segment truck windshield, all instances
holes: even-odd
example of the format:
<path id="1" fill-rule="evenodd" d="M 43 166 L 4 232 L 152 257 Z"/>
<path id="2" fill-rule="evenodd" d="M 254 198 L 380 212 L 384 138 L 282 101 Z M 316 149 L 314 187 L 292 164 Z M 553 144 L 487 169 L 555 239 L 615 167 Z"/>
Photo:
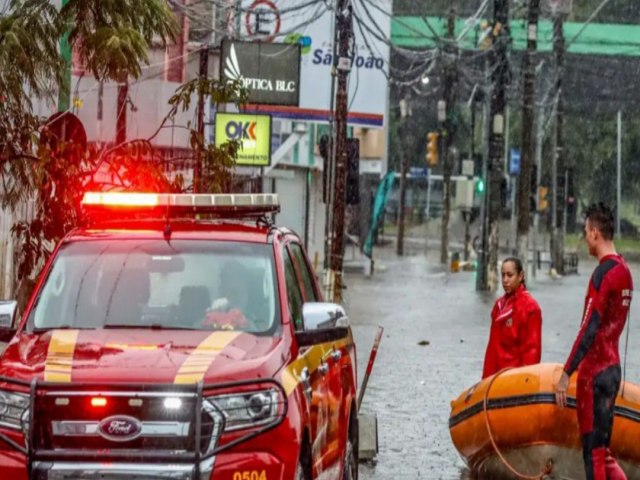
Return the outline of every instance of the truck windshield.
<path id="1" fill-rule="evenodd" d="M 215 330 L 238 330 L 261 334 L 273 332 L 279 324 L 279 309 L 272 246 L 264 244 L 186 240 L 177 240 L 119 239 L 115 240 L 97 240 L 69 243 L 60 248 L 29 317 L 28 328 L 33 330 L 59 328 L 151 328 Z"/>

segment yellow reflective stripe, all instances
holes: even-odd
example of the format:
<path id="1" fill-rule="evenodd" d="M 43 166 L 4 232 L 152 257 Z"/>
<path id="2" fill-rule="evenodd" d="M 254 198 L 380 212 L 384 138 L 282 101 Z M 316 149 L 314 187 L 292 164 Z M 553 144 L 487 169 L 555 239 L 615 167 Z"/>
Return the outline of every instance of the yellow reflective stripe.
<path id="1" fill-rule="evenodd" d="M 300 375 L 305 366 L 309 371 L 310 376 L 316 371 L 323 361 L 327 361 L 327 356 L 334 350 L 340 350 L 351 344 L 351 339 L 349 338 L 335 342 L 329 342 L 309 347 L 305 352 L 290 364 L 284 370 L 281 377 L 281 382 L 287 396 L 289 396 L 298 386 L 301 382 Z"/>
<path id="2" fill-rule="evenodd" d="M 220 331 L 212 333 L 200 343 L 185 361 L 177 372 L 174 382 L 176 384 L 189 384 L 196 383 L 204 379 L 204 375 L 220 352 L 241 334 L 242 332 Z"/>
<path id="3" fill-rule="evenodd" d="M 300 357 L 290 364 L 283 372 L 281 378 L 281 382 L 287 396 L 289 396 L 295 389 L 300 382 L 299 375 L 306 363 L 304 357 Z"/>
<path id="4" fill-rule="evenodd" d="M 54 330 L 52 333 L 45 362 L 44 377 L 44 381 L 66 383 L 71 382 L 71 375 L 73 358 L 79 330 Z"/>

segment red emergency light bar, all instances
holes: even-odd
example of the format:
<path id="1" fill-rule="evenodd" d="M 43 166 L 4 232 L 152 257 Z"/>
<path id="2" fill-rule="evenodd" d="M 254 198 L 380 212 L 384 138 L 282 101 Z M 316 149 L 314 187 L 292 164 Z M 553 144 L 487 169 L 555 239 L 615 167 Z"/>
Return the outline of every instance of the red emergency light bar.
<path id="1" fill-rule="evenodd" d="M 212 214 L 228 217 L 258 216 L 279 211 L 280 207 L 277 194 L 166 194 L 144 193 L 114 192 L 86 192 L 82 201 L 84 207 L 93 210 L 108 210 L 114 212 L 132 212 L 141 213 L 148 212 L 189 213 Z"/>
<path id="2" fill-rule="evenodd" d="M 98 192 L 86 192 L 81 203 L 86 206 L 92 205 L 99 206 L 109 206 L 126 208 L 127 207 L 157 207 L 159 204 L 158 194 L 140 193 L 124 193 L 108 192 L 104 193 Z"/>

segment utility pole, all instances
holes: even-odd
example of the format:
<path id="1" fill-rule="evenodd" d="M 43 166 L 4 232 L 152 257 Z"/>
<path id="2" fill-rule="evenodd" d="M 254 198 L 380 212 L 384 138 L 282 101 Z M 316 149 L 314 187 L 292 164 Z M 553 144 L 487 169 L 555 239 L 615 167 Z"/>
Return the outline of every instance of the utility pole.
<path id="1" fill-rule="evenodd" d="M 508 46 L 509 42 L 509 0 L 494 0 L 494 52 L 492 56 L 492 78 L 494 86 L 491 98 L 488 175 L 489 179 L 487 192 L 488 198 L 488 254 L 486 258 L 487 290 L 496 291 L 499 281 L 497 268 L 499 245 L 499 227 L 502 210 L 500 190 L 503 176 L 504 160 L 505 130 L 506 90 L 509 79 Z"/>
<path id="2" fill-rule="evenodd" d="M 617 113 L 617 172 L 616 205 L 616 236 L 619 240 L 621 234 L 620 227 L 620 222 L 622 213 L 621 204 L 621 180 L 622 148 L 622 112 L 620 109 Z"/>
<path id="3" fill-rule="evenodd" d="M 544 124 L 544 108 L 542 105 L 538 110 L 536 126 L 535 160 L 537 177 L 536 178 L 536 191 L 535 200 L 536 208 L 534 214 L 533 256 L 532 273 L 533 278 L 536 279 L 537 263 L 538 239 L 540 234 L 539 230 L 540 218 L 540 214 L 539 210 L 540 206 L 540 186 L 542 174 L 542 155 L 543 141 L 545 133 Z"/>
<path id="4" fill-rule="evenodd" d="M 453 116 L 456 98 L 457 76 L 457 48 L 455 44 L 455 23 L 457 11 L 456 0 L 450 0 L 450 5 L 447 29 L 447 38 L 445 48 L 444 91 L 444 97 L 446 112 L 446 117 L 441 137 L 443 168 L 443 203 L 441 237 L 441 263 L 445 265 L 448 261 L 449 241 L 449 228 L 451 204 L 451 177 L 453 166 L 453 159 L 452 150 L 455 127 Z"/>
<path id="5" fill-rule="evenodd" d="M 71 94 L 71 80 L 72 58 L 72 53 L 69 40 L 70 25 L 60 41 L 60 52 L 64 62 L 64 71 L 60 85 L 58 95 L 58 111 L 63 112 L 69 109 L 71 104 L 70 98 Z M 68 0 L 62 0 L 62 8 L 70 1 Z"/>
<path id="6" fill-rule="evenodd" d="M 482 95 L 482 145 L 481 179 L 485 187 L 482 193 L 480 205 L 481 243 L 478 253 L 476 284 L 476 291 L 483 292 L 488 290 L 487 279 L 488 237 L 488 202 L 489 196 L 487 190 L 488 178 L 489 146 L 488 140 L 490 136 L 491 128 L 491 114 L 490 116 L 491 105 L 490 88 L 484 87 Z M 484 52 L 490 47 L 489 43 L 493 41 L 493 34 L 489 32 L 489 27 L 492 33 L 494 29 L 487 24 L 483 29 L 483 37 L 487 37 L 477 46 Z M 485 56 L 483 63 L 483 78 L 487 79 L 490 64 L 488 56 Z"/>
<path id="7" fill-rule="evenodd" d="M 335 191 L 333 210 L 333 221 L 330 268 L 330 279 L 333 286 L 333 302 L 342 303 L 342 279 L 344 244 L 344 225 L 346 194 L 347 138 L 347 125 L 348 99 L 347 80 L 351 65 L 351 60 L 349 54 L 349 44 L 352 37 L 352 17 L 350 0 L 338 0 L 338 6 L 336 13 L 336 23 L 338 30 L 338 49 L 336 107 L 336 146 L 334 187 Z"/>
<path id="8" fill-rule="evenodd" d="M 122 73 L 121 80 L 118 86 L 117 108 L 116 131 L 116 144 L 120 145 L 126 142 L 127 126 L 127 112 L 128 90 L 128 77 L 126 73 Z"/>
<path id="9" fill-rule="evenodd" d="M 409 158 L 408 152 L 406 147 L 406 143 L 403 142 L 400 150 L 401 160 L 401 171 L 399 211 L 397 246 L 397 255 L 402 256 L 404 252 L 405 216 L 407 178 Z M 401 122 L 402 127 L 401 131 L 406 132 L 407 119 L 411 114 L 411 110 L 407 99 L 403 98 L 400 102 Z"/>
<path id="10" fill-rule="evenodd" d="M 198 134 L 201 138 L 205 145 L 206 141 L 204 137 L 205 129 L 204 121 L 205 107 L 204 85 L 202 85 L 198 92 L 197 123 L 197 128 Z M 199 63 L 199 74 L 200 80 L 203 84 L 207 80 L 208 74 L 209 44 L 200 50 Z M 193 192 L 197 193 L 201 191 L 202 165 L 202 155 L 198 153 L 198 157 L 195 160 L 193 176 Z"/>
<path id="11" fill-rule="evenodd" d="M 565 42 L 563 28 L 564 21 L 562 12 L 557 12 L 553 20 L 554 42 L 554 50 L 556 61 L 557 89 L 556 127 L 555 140 L 554 165 L 552 190 L 553 208 L 552 217 L 553 221 L 550 246 L 553 266 L 559 274 L 564 274 L 564 233 L 566 228 L 564 211 L 566 207 L 566 197 L 564 176 L 566 168 L 564 150 L 564 112 L 562 82 L 564 70 Z"/>
<path id="12" fill-rule="evenodd" d="M 528 240 L 531 218 L 530 203 L 533 165 L 535 152 L 534 136 L 535 120 L 535 101 L 537 34 L 540 4 L 540 0 L 529 0 L 527 47 L 524 58 L 524 92 L 522 116 L 522 160 L 518 182 L 517 197 L 518 211 L 516 245 L 518 256 L 526 267 L 528 259 Z"/>

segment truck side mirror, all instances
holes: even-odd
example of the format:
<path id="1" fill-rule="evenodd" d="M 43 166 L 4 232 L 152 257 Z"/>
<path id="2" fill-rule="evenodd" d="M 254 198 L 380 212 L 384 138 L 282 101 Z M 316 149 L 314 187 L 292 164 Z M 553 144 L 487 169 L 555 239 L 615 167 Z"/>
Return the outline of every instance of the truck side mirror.
<path id="1" fill-rule="evenodd" d="M 348 318 L 343 308 L 339 305 L 333 303 L 323 302 L 310 302 L 303 305 L 303 315 L 304 331 L 296 333 L 296 335 L 299 346 L 309 346 L 343 339 L 349 336 L 350 330 Z"/>
<path id="2" fill-rule="evenodd" d="M 17 301 L 13 300 L 7 301 L 0 301 L 0 342 L 8 342 L 12 339 L 16 332 L 15 323 L 15 318 L 17 310 Z"/>

